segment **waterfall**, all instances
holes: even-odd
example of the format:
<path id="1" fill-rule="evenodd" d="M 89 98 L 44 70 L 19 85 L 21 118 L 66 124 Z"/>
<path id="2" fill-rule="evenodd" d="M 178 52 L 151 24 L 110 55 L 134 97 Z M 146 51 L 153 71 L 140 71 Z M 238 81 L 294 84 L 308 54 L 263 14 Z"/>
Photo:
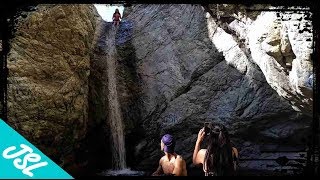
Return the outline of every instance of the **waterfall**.
<path id="1" fill-rule="evenodd" d="M 107 94 L 108 104 L 108 120 L 110 124 L 111 137 L 112 155 L 112 159 L 113 169 L 118 170 L 126 168 L 126 153 L 125 148 L 124 127 L 118 99 L 117 90 L 116 66 L 116 56 L 115 39 L 117 28 L 112 27 L 107 31 L 108 35 L 106 36 L 107 58 L 106 57 L 107 69 L 107 87 L 108 87 L 107 91 L 108 95 Z"/>

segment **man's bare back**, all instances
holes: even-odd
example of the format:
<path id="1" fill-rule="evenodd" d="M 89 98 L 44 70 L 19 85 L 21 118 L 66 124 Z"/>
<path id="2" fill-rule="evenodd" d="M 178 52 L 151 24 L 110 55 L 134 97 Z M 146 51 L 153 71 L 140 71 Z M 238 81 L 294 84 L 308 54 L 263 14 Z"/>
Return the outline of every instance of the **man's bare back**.
<path id="1" fill-rule="evenodd" d="M 164 156 L 160 159 L 159 164 L 158 170 L 154 173 L 152 174 L 155 175 L 159 175 L 163 173 L 164 174 L 169 175 L 171 174 L 177 176 L 187 176 L 186 164 L 182 157 L 180 155 L 174 154 L 176 155 L 171 155 L 169 160 L 167 155 Z"/>
<path id="2" fill-rule="evenodd" d="M 179 155 L 174 152 L 175 142 L 174 138 L 171 134 L 166 134 L 162 137 L 160 145 L 161 151 L 162 151 L 166 154 L 159 160 L 159 165 L 157 169 L 152 175 L 153 176 L 166 175 L 183 176 L 187 176 L 187 172 L 185 160 Z"/>

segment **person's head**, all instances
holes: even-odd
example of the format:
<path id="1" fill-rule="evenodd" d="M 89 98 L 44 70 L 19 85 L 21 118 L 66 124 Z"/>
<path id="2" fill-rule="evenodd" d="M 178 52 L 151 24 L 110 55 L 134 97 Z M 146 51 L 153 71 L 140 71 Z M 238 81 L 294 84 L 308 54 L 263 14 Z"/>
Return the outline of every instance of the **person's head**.
<path id="1" fill-rule="evenodd" d="M 115 9 L 115 13 L 119 13 L 119 9 Z"/>
<path id="2" fill-rule="evenodd" d="M 173 154 L 174 152 L 175 144 L 175 140 L 173 136 L 169 134 L 165 134 L 161 139 L 161 150 L 167 153 Z"/>
<path id="3" fill-rule="evenodd" d="M 209 124 L 209 129 L 207 151 L 204 162 L 204 170 L 205 168 L 208 172 L 212 172 L 215 175 L 221 176 L 224 175 L 233 175 L 234 172 L 233 167 L 232 148 L 228 132 L 226 128 L 226 127 L 221 124 Z"/>

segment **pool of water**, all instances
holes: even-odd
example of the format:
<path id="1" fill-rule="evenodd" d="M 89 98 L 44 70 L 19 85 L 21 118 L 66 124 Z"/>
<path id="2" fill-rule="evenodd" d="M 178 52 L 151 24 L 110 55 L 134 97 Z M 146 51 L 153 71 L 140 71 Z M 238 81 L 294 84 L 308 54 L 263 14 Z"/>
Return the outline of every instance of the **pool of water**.
<path id="1" fill-rule="evenodd" d="M 127 169 L 115 170 L 111 170 L 111 169 L 104 171 L 100 173 L 97 174 L 100 176 L 144 176 L 147 174 L 143 171 L 136 171 L 129 169 L 131 168 L 125 168 Z"/>

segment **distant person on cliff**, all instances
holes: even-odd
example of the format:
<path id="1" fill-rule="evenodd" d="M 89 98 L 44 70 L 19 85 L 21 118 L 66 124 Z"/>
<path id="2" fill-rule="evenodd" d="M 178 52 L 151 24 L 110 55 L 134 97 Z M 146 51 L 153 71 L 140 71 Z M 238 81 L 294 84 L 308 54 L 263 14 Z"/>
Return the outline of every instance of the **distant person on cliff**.
<path id="1" fill-rule="evenodd" d="M 196 143 L 193 155 L 193 164 L 198 165 L 202 164 L 203 170 L 206 176 L 230 176 L 235 175 L 238 167 L 238 152 L 236 148 L 232 147 L 229 137 L 229 135 L 226 129 L 223 125 L 219 124 L 213 124 L 209 123 L 207 127 L 200 129 Z M 200 145 L 205 137 L 208 137 L 208 142 L 207 149 L 200 149 Z"/>
<path id="2" fill-rule="evenodd" d="M 169 175 L 176 176 L 187 176 L 186 162 L 185 161 L 182 157 L 174 152 L 175 144 L 175 140 L 173 136 L 169 134 L 166 134 L 162 137 L 161 142 L 161 149 L 165 154 L 159 161 L 159 165 L 157 170 L 151 175 L 154 176 L 167 176 L 165 175 L 171 176 Z"/>
<path id="3" fill-rule="evenodd" d="M 120 22 L 120 19 L 122 19 L 121 15 L 118 9 L 116 9 L 114 14 L 113 15 L 113 19 L 112 17 L 113 21 L 113 24 L 116 26 L 118 26 Z"/>

